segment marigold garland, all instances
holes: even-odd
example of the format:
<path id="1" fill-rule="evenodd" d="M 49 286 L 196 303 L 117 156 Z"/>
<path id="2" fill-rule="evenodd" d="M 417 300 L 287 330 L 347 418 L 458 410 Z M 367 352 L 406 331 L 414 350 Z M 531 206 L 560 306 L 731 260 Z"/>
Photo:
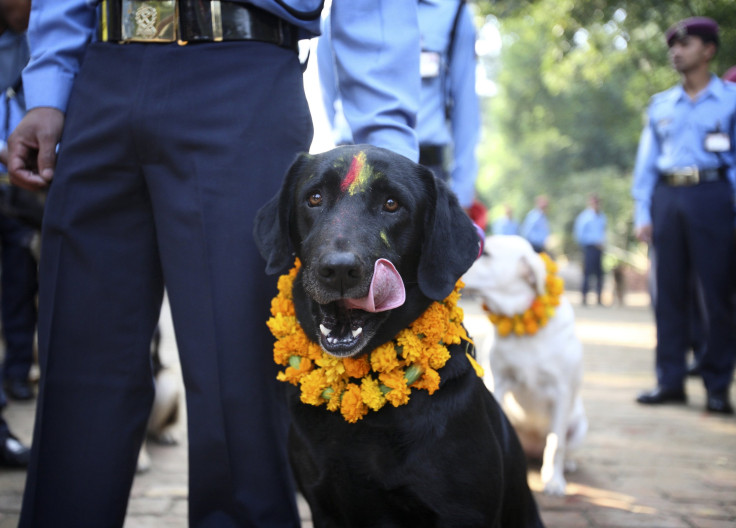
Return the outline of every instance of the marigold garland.
<path id="1" fill-rule="evenodd" d="M 453 292 L 442 302 L 435 302 L 406 329 L 402 330 L 393 341 L 384 344 L 370 353 L 357 358 L 337 358 L 324 352 L 319 345 L 309 340 L 296 319 L 292 293 L 293 282 L 301 265 L 297 258 L 293 268 L 278 280 L 278 294 L 271 302 L 271 318 L 266 322 L 275 339 L 274 361 L 287 368 L 278 373 L 277 379 L 301 387 L 301 402 L 317 406 L 324 405 L 331 411 L 339 411 L 347 422 L 354 423 L 363 418 L 370 410 L 377 411 L 388 403 L 396 407 L 407 404 L 413 389 L 426 390 L 430 395 L 439 389 L 440 379 L 439 371 L 451 357 L 447 345 L 460 344 L 462 339 L 472 343 L 462 325 L 463 311 L 457 305 L 463 283 L 458 281 Z M 476 372 L 482 377 L 482 369 L 475 363 Z"/>
<path id="2" fill-rule="evenodd" d="M 560 297 L 564 290 L 564 280 L 557 275 L 558 268 L 556 263 L 545 253 L 539 253 L 540 257 L 544 260 L 547 275 L 545 283 L 545 294 L 536 296 L 529 308 L 522 313 L 509 316 L 493 313 L 488 307 L 484 306 L 490 320 L 495 326 L 499 336 L 504 337 L 513 334 L 517 336 L 536 334 L 553 316 L 560 301 Z"/>

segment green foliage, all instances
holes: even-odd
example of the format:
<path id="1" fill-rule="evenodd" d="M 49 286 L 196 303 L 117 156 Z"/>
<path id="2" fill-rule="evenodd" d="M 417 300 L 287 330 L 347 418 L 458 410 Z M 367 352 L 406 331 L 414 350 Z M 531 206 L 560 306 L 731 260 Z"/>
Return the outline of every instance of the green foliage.
<path id="1" fill-rule="evenodd" d="M 482 58 L 498 89 L 497 95 L 484 101 L 484 137 L 479 152 L 480 170 L 477 188 L 480 198 L 491 207 L 491 219 L 500 215 L 503 203 L 511 205 L 518 220 L 533 206 L 534 197 L 543 193 L 550 197 L 549 215 L 557 251 L 576 252 L 570 233 L 575 216 L 585 207 L 589 192 L 598 192 L 609 221 L 609 243 L 625 250 L 632 244 L 631 223 L 633 204 L 629 192 L 634 161 L 645 108 L 651 96 L 679 82 L 677 75 L 669 65 L 664 33 L 672 23 L 689 16 L 709 16 L 717 20 L 721 28 L 721 47 L 711 69 L 719 75 L 736 62 L 736 11 L 731 0 L 651 0 L 647 2 L 614 0 L 477 0 L 474 5 L 480 17 L 494 17 L 503 42 L 498 58 Z"/>

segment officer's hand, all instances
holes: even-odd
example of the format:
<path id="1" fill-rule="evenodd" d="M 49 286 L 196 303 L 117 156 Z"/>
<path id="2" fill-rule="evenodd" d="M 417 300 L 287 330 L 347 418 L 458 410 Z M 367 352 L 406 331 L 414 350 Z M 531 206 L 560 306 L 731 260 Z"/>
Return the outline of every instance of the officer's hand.
<path id="1" fill-rule="evenodd" d="M 18 125 L 8 140 L 8 160 L 7 165 L 11 182 L 16 185 L 31 190 L 40 190 L 48 186 L 53 177 L 56 160 L 56 146 L 61 136 L 64 122 L 64 114 L 58 109 L 47 107 L 41 107 L 30 110 Z"/>
<path id="2" fill-rule="evenodd" d="M 643 225 L 636 229 L 635 234 L 636 238 L 642 242 L 651 243 L 652 239 L 652 228 L 651 223 L 647 225 Z"/>

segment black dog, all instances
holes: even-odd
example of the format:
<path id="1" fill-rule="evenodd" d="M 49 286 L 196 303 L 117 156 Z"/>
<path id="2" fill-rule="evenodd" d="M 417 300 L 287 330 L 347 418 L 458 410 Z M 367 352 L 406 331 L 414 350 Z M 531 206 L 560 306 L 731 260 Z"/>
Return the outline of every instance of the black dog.
<path id="1" fill-rule="evenodd" d="M 291 167 L 279 193 L 258 212 L 254 234 L 270 274 L 284 272 L 298 256 L 302 265 L 292 287 L 297 319 L 308 337 L 334 357 L 360 357 L 389 341 L 424 313 L 433 302 L 445 299 L 478 255 L 479 240 L 475 229 L 447 186 L 427 169 L 389 151 L 369 146 L 341 147 L 317 156 L 302 154 Z M 289 453 L 298 485 L 309 504 L 316 527 L 542 527 L 537 508 L 528 485 L 524 454 L 510 424 L 470 364 L 463 344 L 449 347 L 450 359 L 439 371 L 441 382 L 435 394 L 414 390 L 407 404 L 395 407 L 388 405 L 354 423 L 348 423 L 337 413 L 301 402 L 296 392 L 291 405 L 292 423 Z M 390 270 L 382 286 L 406 288 L 404 304 L 392 298 L 384 307 L 365 303 L 375 285 L 379 261 L 392 263 L 403 286 Z"/>

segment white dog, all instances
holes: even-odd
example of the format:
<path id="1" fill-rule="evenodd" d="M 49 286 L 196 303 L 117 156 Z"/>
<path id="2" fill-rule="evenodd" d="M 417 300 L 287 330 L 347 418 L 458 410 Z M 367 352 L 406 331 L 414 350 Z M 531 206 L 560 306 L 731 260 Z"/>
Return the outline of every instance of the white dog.
<path id="1" fill-rule="evenodd" d="M 516 236 L 492 236 L 487 239 L 484 253 L 463 277 L 466 292 L 481 296 L 487 310 L 496 316 L 496 335 L 491 352 L 490 364 L 494 382 L 494 393 L 517 432 L 528 457 L 542 460 L 541 475 L 545 493 L 553 495 L 564 495 L 566 486 L 564 471 L 574 469 L 574 464 L 568 459 L 569 451 L 581 442 L 587 430 L 587 421 L 579 391 L 582 383 L 582 346 L 575 334 L 573 309 L 563 296 L 548 292 L 546 263 L 524 238 Z M 513 329 L 505 337 L 514 316 L 532 309 L 543 319 L 528 323 L 529 332 L 516 319 L 518 334 Z M 546 308 L 545 303 L 551 299 L 560 299 L 557 306 Z"/>

